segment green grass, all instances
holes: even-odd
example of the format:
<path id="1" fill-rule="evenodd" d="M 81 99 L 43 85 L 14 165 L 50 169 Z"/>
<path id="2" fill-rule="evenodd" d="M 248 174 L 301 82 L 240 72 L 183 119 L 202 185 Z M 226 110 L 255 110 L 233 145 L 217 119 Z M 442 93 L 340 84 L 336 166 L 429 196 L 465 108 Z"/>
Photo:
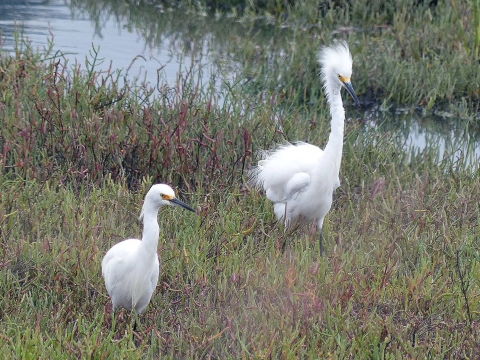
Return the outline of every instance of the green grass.
<path id="1" fill-rule="evenodd" d="M 114 326 L 107 310 L 109 301 L 100 274 L 100 263 L 105 250 L 123 238 L 140 235 L 141 229 L 137 219 L 142 199 L 150 180 L 133 193 L 123 185 L 108 181 L 101 187 L 83 186 L 79 192 L 58 184 L 18 179 L 1 181 L 1 286 L 4 292 L 2 300 L 1 352 L 11 358 L 60 357 L 64 356 L 125 357 L 277 357 L 296 358 L 300 356 L 369 357 L 413 357 L 438 356 L 475 358 L 478 353 L 478 295 L 479 291 L 478 232 L 480 181 L 466 172 L 443 173 L 424 164 L 398 169 L 389 162 L 396 154 L 389 138 L 379 139 L 371 134 L 377 143 L 359 154 L 352 143 L 347 144 L 342 188 L 336 193 L 334 206 L 326 222 L 327 257 L 320 260 L 316 236 L 312 238 L 307 226 L 286 237 L 273 219 L 270 206 L 260 194 L 242 190 L 240 184 L 214 194 L 215 188 L 200 188 L 194 193 L 180 192 L 180 198 L 200 208 L 199 216 L 169 209 L 161 212 L 160 254 L 163 268 L 158 288 L 142 320 L 142 329 L 133 341 L 125 314 Z M 253 226 L 253 232 L 245 236 L 234 235 Z M 281 246 L 286 238 L 288 248 L 282 253 Z"/>
<path id="2" fill-rule="evenodd" d="M 287 77 L 287 86 L 272 87 L 275 71 L 266 68 L 237 86 L 231 83 L 224 102 L 217 102 L 213 88 L 199 86 L 197 77 L 182 76 L 175 88 L 159 82 L 162 97 L 152 97 L 151 89 L 143 84 L 120 86 L 121 73 L 99 73 L 93 65 L 82 72 L 63 62 L 49 63 L 49 53 L 33 53 L 28 47 L 14 56 L 0 59 L 0 168 L 0 352 L 4 358 L 287 358 L 478 358 L 480 269 L 478 247 L 480 184 L 478 164 L 472 162 L 473 148 L 459 158 L 438 158 L 438 147 L 431 143 L 423 150 L 408 154 L 397 134 L 364 127 L 364 117 L 351 116 L 353 109 L 348 105 L 340 188 L 335 192 L 334 203 L 323 227 L 327 257 L 319 258 L 318 240 L 308 225 L 286 234 L 274 218 L 271 203 L 245 183 L 246 170 L 256 161 L 255 152 L 282 141 L 300 139 L 324 146 L 328 138 L 329 116 L 319 84 L 301 76 L 295 81 Z M 141 319 L 141 329 L 133 334 L 128 312 L 121 310 L 114 322 L 100 270 L 102 256 L 114 244 L 126 238 L 141 236 L 141 225 L 137 220 L 145 193 L 152 183 L 162 181 L 176 186 L 180 198 L 197 209 L 197 215 L 166 208 L 160 214 L 161 233 L 159 247 L 162 269 L 156 292 Z M 380 79 L 393 87 L 403 82 L 422 87 L 421 80 L 429 76 L 446 85 L 450 75 L 439 72 L 445 55 L 418 57 L 418 61 L 433 64 L 421 71 L 400 61 L 398 67 L 369 66 L 368 59 L 358 55 L 356 90 L 366 91 L 368 79 Z M 397 52 L 390 44 L 384 53 L 371 50 L 390 42 L 365 40 L 354 45 L 356 53 L 380 57 Z M 409 95 L 400 86 L 395 94 L 411 105 L 421 93 Z M 405 79 L 394 78 L 399 67 L 409 74 Z M 297 64 L 308 51 L 300 43 Z M 409 36 L 398 40 L 410 44 L 421 39 Z M 461 52 L 451 66 L 466 61 Z M 314 57 L 303 57 L 306 63 L 314 61 Z M 466 94 L 473 103 L 476 95 Z"/>

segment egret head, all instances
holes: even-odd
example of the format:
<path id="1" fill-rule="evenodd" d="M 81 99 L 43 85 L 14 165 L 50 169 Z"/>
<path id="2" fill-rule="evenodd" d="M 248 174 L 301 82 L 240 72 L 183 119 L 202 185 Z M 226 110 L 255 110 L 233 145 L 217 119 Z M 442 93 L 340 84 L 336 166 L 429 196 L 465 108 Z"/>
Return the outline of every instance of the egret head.
<path id="1" fill-rule="evenodd" d="M 157 211 L 161 207 L 166 205 L 173 206 L 178 206 L 193 212 L 195 212 L 195 210 L 175 197 L 175 193 L 173 189 L 169 186 L 165 184 L 156 184 L 151 187 L 146 196 L 139 219 L 141 220 L 143 218 L 146 208 L 149 207 Z"/>
<path id="2" fill-rule="evenodd" d="M 321 64 L 321 73 L 327 95 L 328 98 L 333 94 L 340 91 L 341 87 L 345 87 L 354 100 L 357 105 L 359 102 L 351 83 L 352 67 L 353 62 L 347 43 L 342 40 L 336 40 L 331 46 L 322 48 L 320 53 L 319 60 Z"/>

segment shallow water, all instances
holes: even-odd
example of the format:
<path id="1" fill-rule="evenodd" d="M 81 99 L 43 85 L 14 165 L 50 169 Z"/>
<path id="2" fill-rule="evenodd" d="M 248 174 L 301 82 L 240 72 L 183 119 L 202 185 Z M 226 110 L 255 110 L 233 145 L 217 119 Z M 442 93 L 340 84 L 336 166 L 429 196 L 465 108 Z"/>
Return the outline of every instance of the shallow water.
<path id="1" fill-rule="evenodd" d="M 431 115 L 425 116 L 418 114 L 398 114 L 394 115 L 387 113 L 371 110 L 358 114 L 356 118 L 364 118 L 364 126 L 368 128 L 373 128 L 382 132 L 391 132 L 400 138 L 403 144 L 403 148 L 412 156 L 424 152 L 430 152 L 437 160 L 439 165 L 443 160 L 454 161 L 458 167 L 468 166 L 473 170 L 478 168 L 480 156 L 480 137 L 478 133 L 469 130 L 469 124 L 464 121 L 447 121 L 440 117 Z"/>
<path id="2" fill-rule="evenodd" d="M 173 51 L 170 37 L 166 37 L 155 46 L 150 46 L 137 30 L 127 28 L 126 23 L 123 19 L 105 18 L 100 26 L 85 13 L 69 7 L 63 1 L 55 0 L 50 1 L 30 0 L 25 1 L 5 0 L 0 3 L 0 28 L 2 35 L 2 44 L 3 50 L 12 53 L 15 47 L 14 30 L 20 31 L 34 49 L 42 50 L 48 47 L 48 41 L 52 40 L 54 44 L 53 52 L 60 51 L 72 63 L 76 62 L 84 64 L 86 59 L 91 59 L 93 50 L 98 51 L 103 62 L 98 69 L 107 70 L 110 66 L 114 69 L 129 69 L 128 76 L 129 80 L 146 79 L 153 84 L 157 82 L 157 70 L 161 69 L 162 78 L 171 83 L 175 82 L 180 63 L 188 63 L 193 60 L 183 53 Z"/>
<path id="3" fill-rule="evenodd" d="M 205 16 L 170 10 L 161 11 L 162 17 L 139 8 L 139 14 L 117 11 L 118 2 L 113 1 L 70 0 L 66 2 L 58 0 L 45 1 L 35 0 L 2 0 L 0 4 L 0 28 L 3 51 L 11 53 L 15 50 L 15 30 L 19 31 L 34 49 L 42 50 L 49 47 L 49 41 L 53 41 L 53 52 L 61 53 L 71 64 L 78 62 L 85 69 L 86 59 L 92 59 L 94 51 L 98 51 L 98 57 L 103 60 L 98 69 L 122 69 L 128 81 L 145 80 L 154 85 L 160 80 L 174 86 L 185 69 L 195 69 L 203 84 L 209 84 L 220 90 L 223 81 L 232 82 L 241 64 L 234 61 L 227 45 L 245 32 L 241 25 L 230 18 L 212 21 Z M 404 147 L 414 153 L 427 149 L 438 151 L 439 162 L 444 156 L 456 159 L 463 154 L 469 153 L 468 164 L 477 164 L 480 157 L 480 139 L 467 131 L 465 123 L 423 116 L 416 114 L 397 116 L 384 112 L 369 111 L 356 117 L 365 118 L 365 126 L 374 126 L 380 131 L 393 131 L 404 138 Z M 282 38 L 272 40 L 272 35 L 266 25 L 255 32 L 257 48 L 263 43 L 280 42 Z M 97 14 L 95 19 L 91 14 Z"/>

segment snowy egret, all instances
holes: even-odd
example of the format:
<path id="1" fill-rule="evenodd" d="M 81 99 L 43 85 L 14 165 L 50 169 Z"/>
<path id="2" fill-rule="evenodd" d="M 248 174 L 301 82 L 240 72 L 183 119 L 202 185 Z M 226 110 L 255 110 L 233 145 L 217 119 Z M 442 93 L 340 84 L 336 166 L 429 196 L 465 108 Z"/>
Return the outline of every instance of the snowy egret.
<path id="1" fill-rule="evenodd" d="M 350 81 L 352 74 L 352 58 L 347 43 L 343 41 L 337 41 L 332 46 L 322 48 L 319 58 L 321 65 L 321 74 L 331 115 L 331 130 L 327 145 L 323 151 L 316 146 L 302 142 L 293 144 L 287 143 L 268 151 L 263 151 L 258 165 L 251 170 L 250 175 L 251 182 L 256 186 L 264 189 L 268 199 L 274 203 L 274 211 L 277 218 L 284 221 L 285 229 L 294 224 L 309 221 L 317 221 L 320 237 L 320 254 L 323 255 L 322 228 L 325 216 L 331 208 L 333 192 L 340 185 L 339 172 L 343 147 L 344 124 L 345 116 L 340 90 L 344 87 L 358 105 L 358 99 Z"/>
<path id="2" fill-rule="evenodd" d="M 144 310 L 150 301 L 158 280 L 160 263 L 157 253 L 157 249 L 159 233 L 159 226 L 157 219 L 159 209 L 165 205 L 179 206 L 194 212 L 192 208 L 176 198 L 174 191 L 170 186 L 163 184 L 154 184 L 147 193 L 139 219 L 143 219 L 143 229 L 142 240 L 136 239 L 127 239 L 113 246 L 105 255 L 102 262 L 102 273 L 107 291 L 111 298 L 114 310 L 121 306 L 129 310 L 135 309 L 138 315 Z"/>

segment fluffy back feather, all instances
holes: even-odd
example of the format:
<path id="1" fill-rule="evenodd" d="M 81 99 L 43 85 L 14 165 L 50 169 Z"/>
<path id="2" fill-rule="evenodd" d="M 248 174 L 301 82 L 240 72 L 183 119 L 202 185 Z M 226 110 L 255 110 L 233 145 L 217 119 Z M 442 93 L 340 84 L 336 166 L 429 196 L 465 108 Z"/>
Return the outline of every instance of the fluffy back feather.
<path id="1" fill-rule="evenodd" d="M 258 153 L 261 159 L 256 167 L 252 168 L 250 174 L 249 183 L 258 188 L 262 188 L 269 193 L 268 198 L 272 201 L 280 201 L 283 196 L 284 186 L 296 173 L 306 171 L 305 169 L 312 169 L 322 156 L 322 150 L 317 147 L 307 143 L 299 142 L 293 144 L 288 143 L 280 145 L 273 149 Z"/>

